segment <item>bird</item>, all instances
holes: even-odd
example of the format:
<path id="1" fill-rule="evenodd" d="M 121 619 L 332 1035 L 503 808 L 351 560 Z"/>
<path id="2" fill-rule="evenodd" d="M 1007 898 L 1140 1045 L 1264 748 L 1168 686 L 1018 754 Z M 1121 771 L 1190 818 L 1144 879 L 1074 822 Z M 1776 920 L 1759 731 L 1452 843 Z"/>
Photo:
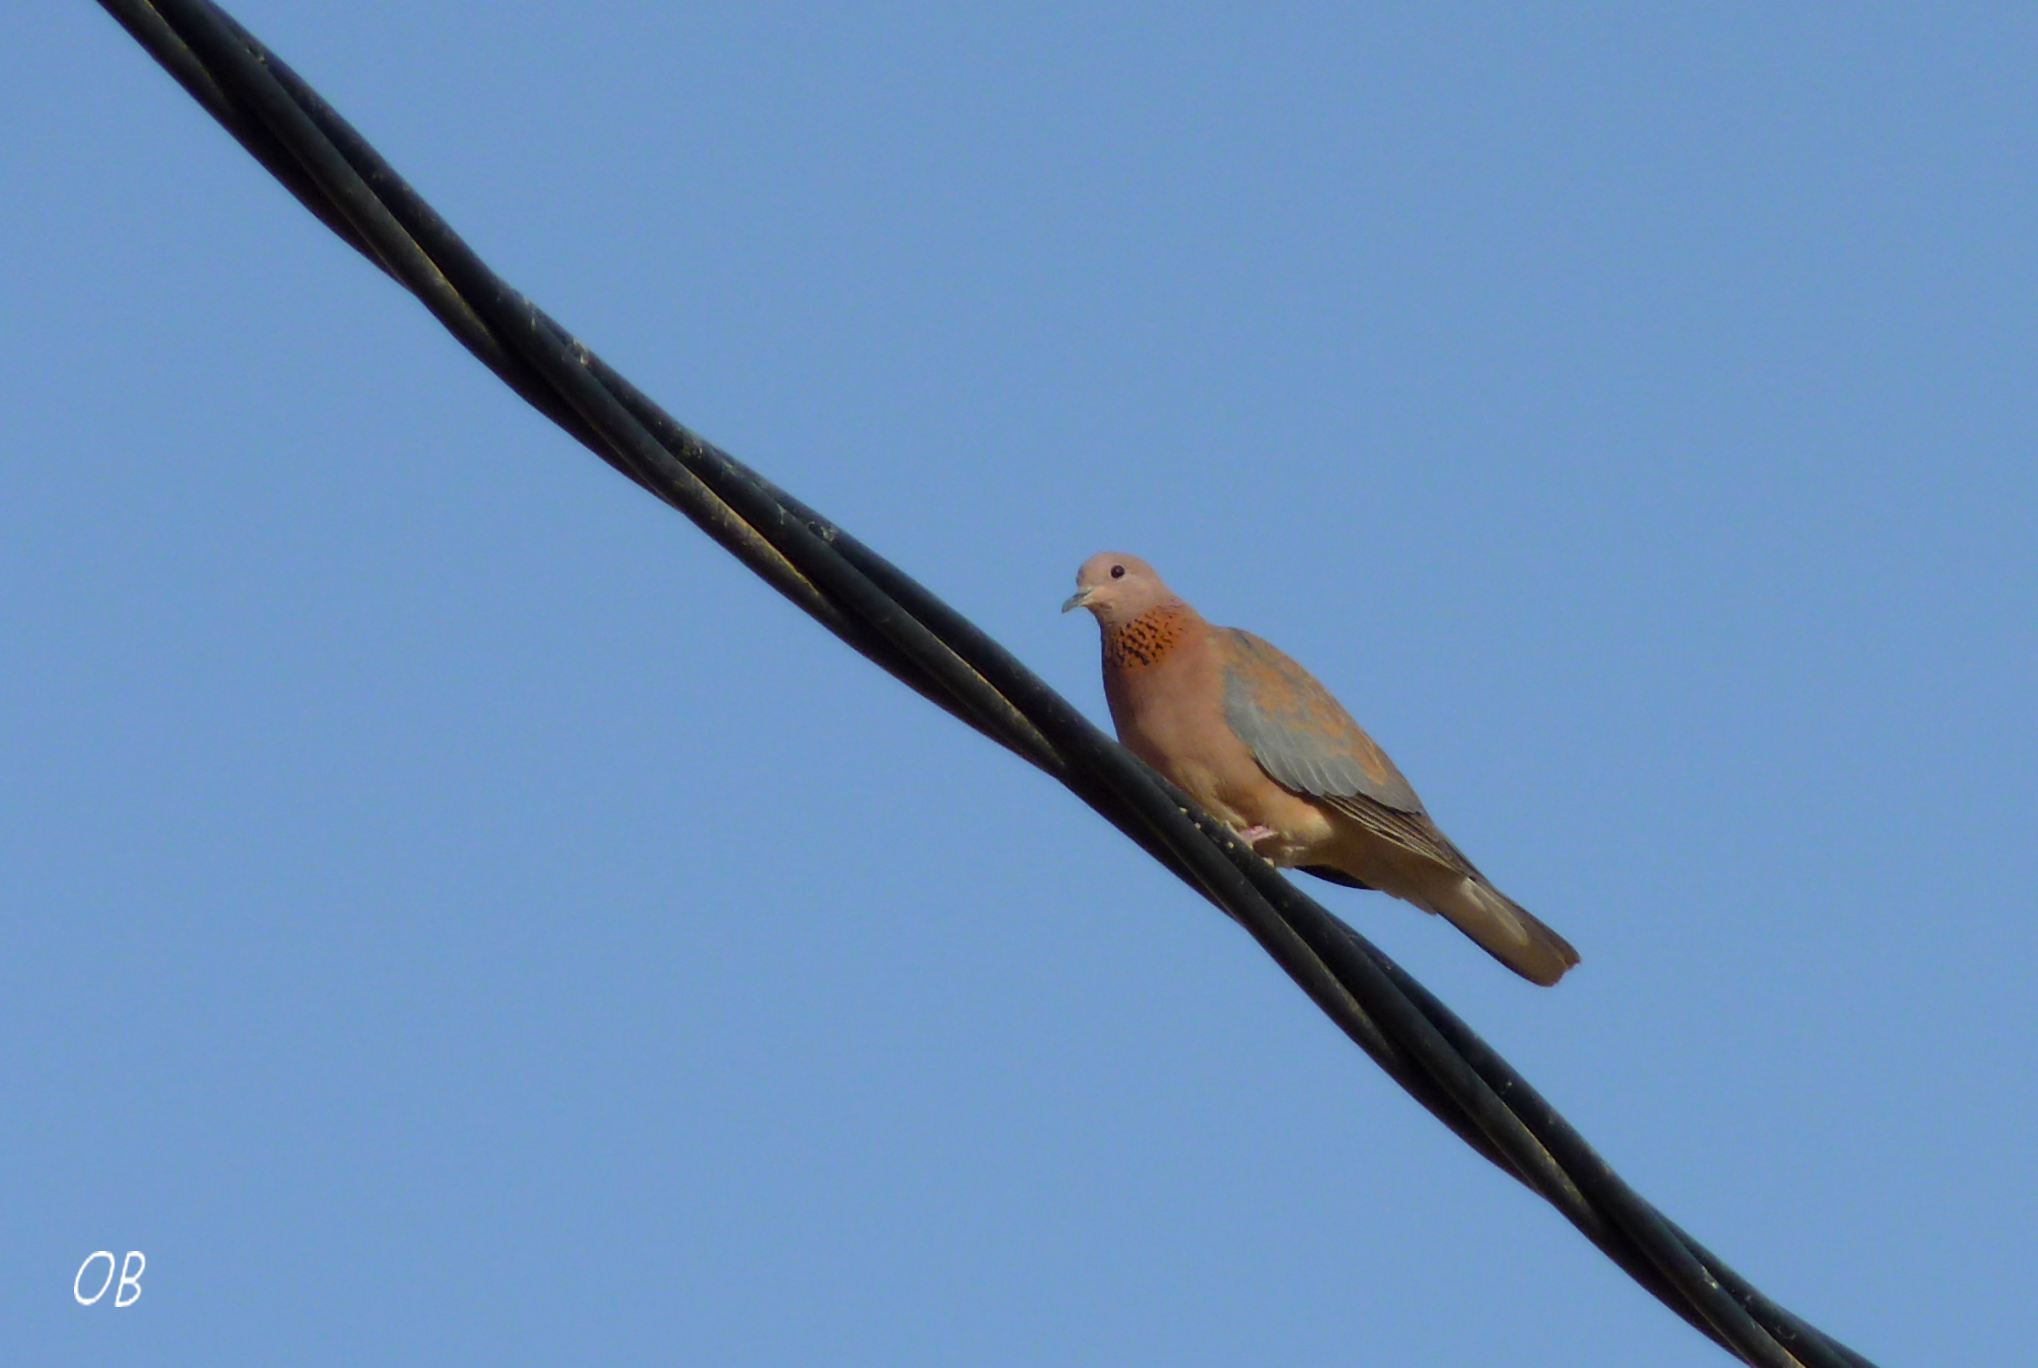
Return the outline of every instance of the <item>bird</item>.
<path id="1" fill-rule="evenodd" d="M 1554 985 L 1580 958 L 1570 942 L 1497 889 L 1439 829 L 1401 771 L 1326 689 L 1291 658 L 1251 632 L 1212 625 L 1135 555 L 1104 551 L 1083 562 L 1063 613 L 1082 607 L 1093 614 L 1100 628 L 1104 692 L 1120 742 L 1220 819 L 1263 859 L 1347 886 L 1381 891 L 1444 918 L 1515 973 L 1539 985 Z"/>

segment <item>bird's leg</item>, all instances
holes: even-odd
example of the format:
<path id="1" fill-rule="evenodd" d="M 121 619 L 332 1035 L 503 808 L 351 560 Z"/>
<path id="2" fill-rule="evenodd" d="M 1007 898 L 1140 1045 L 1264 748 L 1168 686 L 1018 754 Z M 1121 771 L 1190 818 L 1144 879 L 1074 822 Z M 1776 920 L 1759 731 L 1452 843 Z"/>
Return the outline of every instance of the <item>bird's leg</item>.
<path id="1" fill-rule="evenodd" d="M 1269 826 L 1257 824 L 1243 829 L 1234 829 L 1239 839 L 1257 851 L 1261 843 L 1279 834 Z"/>

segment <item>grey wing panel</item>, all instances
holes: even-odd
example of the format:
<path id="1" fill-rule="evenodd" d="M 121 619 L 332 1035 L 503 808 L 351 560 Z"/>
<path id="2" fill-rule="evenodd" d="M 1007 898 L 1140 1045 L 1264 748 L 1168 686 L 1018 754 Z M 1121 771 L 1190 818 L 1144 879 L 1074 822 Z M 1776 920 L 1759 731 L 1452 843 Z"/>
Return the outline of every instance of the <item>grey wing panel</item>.
<path id="1" fill-rule="evenodd" d="M 1421 813 L 1422 804 L 1397 768 L 1321 685 L 1285 655 L 1250 633 L 1227 628 L 1229 655 L 1224 678 L 1224 708 L 1228 724 L 1271 778 L 1294 791 L 1328 798 L 1358 796 L 1400 812 Z"/>

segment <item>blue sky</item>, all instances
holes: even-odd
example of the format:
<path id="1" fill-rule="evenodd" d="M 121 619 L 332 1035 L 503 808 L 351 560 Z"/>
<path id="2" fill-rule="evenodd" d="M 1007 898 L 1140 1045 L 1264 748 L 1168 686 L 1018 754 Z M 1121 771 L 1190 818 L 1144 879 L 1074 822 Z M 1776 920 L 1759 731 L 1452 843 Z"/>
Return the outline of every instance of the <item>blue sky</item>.
<path id="1" fill-rule="evenodd" d="M 242 3 L 234 11 L 348 115 L 492 263 L 685 420 L 889 553 L 1101 719 L 1093 628 L 1053 611 L 1092 550 L 1143 553 L 1214 620 L 1253 627 L 1310 666 L 1388 747 L 1460 845 L 1585 956 L 1559 990 L 1526 987 L 1440 924 L 1371 894 L 1315 890 L 1468 1016 L 1648 1195 L 1780 1300 L 1885 1363 L 2013 1362 L 2032 1344 L 2035 693 L 2038 21 L 2007 6 L 1905 13 L 1502 7 L 954 7 Z M 0 1317 L 23 1362 L 472 1361 L 1716 1364 L 1716 1352 L 1389 1085 L 1237 931 L 1053 785 L 884 678 L 525 408 L 288 198 L 94 6 L 32 16 L 0 99 L 8 497 L 0 502 L 0 1078 L 8 1098 Z M 137 1306 L 76 1306 L 71 1275 L 95 1248 L 147 1253 Z"/>

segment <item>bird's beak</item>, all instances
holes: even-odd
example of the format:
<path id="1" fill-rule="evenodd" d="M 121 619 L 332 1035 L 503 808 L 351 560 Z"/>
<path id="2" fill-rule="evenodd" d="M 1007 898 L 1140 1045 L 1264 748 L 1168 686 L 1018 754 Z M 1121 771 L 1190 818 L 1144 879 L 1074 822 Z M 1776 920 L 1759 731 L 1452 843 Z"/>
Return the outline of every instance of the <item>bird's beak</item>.
<path id="1" fill-rule="evenodd" d="M 1094 596 L 1095 592 L 1094 588 L 1082 588 L 1065 600 L 1061 606 L 1061 613 L 1066 613 L 1075 609 L 1087 606 Z"/>

